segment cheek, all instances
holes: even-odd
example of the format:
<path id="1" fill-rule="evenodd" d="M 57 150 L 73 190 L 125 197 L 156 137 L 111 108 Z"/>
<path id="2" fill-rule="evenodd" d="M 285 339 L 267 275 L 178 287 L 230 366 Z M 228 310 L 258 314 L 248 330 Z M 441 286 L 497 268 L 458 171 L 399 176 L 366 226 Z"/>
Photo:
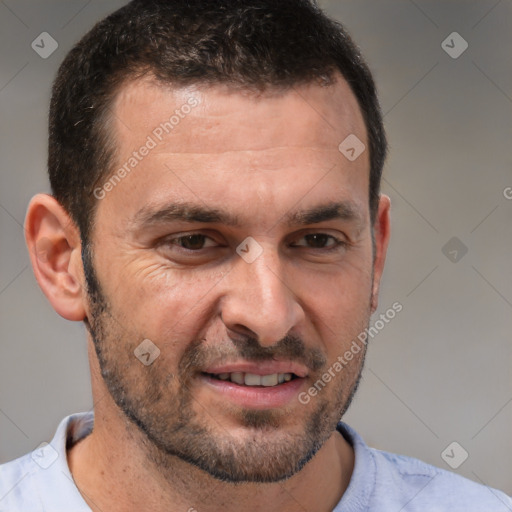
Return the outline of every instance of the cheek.
<path id="1" fill-rule="evenodd" d="M 222 280 L 224 273 L 218 270 L 195 272 L 191 270 L 177 270 L 161 263 L 140 262 L 125 265 L 123 274 L 117 276 L 117 286 L 111 289 L 113 303 L 134 331 L 160 345 L 179 350 L 179 345 L 187 343 L 199 335 L 199 331 L 215 306 L 215 284 Z"/>
<path id="2" fill-rule="evenodd" d="M 309 273 L 303 276 L 299 294 L 303 298 L 303 307 L 324 346 L 328 360 L 335 360 L 338 355 L 343 354 L 353 341 L 367 326 L 370 316 L 372 281 L 372 272 L 368 265 L 346 265 L 337 272 L 333 272 L 323 275 L 319 273 L 313 274 Z M 294 283 L 299 283 L 299 276 Z"/>
<path id="3" fill-rule="evenodd" d="M 318 313 L 322 312 L 326 315 L 333 318 L 334 322 L 342 316 L 344 312 L 350 313 L 360 310 L 369 304 L 372 287 L 372 275 L 371 258 L 367 258 L 364 254 L 358 254 L 334 266 L 330 266 L 323 270 L 316 270 L 300 269 L 290 276 L 290 282 L 294 284 L 292 289 L 307 303 L 312 305 Z"/>

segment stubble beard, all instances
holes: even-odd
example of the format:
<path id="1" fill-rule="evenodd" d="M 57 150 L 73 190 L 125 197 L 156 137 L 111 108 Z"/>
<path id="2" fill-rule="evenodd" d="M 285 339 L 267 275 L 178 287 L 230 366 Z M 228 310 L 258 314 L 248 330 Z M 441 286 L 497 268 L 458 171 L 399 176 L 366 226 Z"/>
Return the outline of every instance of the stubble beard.
<path id="1" fill-rule="evenodd" d="M 217 480 L 233 483 L 253 482 L 266 483 L 282 481 L 298 473 L 318 451 L 334 432 L 337 424 L 350 405 L 359 383 L 365 356 L 366 346 L 352 368 L 343 370 L 348 377 L 329 383 L 334 388 L 324 390 L 311 401 L 313 405 L 302 418 L 303 428 L 285 431 L 281 426 L 287 419 L 283 411 L 261 410 L 239 410 L 236 419 L 244 429 L 244 435 L 236 437 L 215 420 L 216 409 L 211 411 L 195 401 L 193 395 L 195 383 L 189 372 L 170 374 L 157 364 L 145 367 L 133 356 L 133 348 L 129 341 L 134 339 L 114 317 L 112 306 L 103 293 L 92 263 L 92 256 L 84 251 L 83 258 L 89 298 L 90 316 L 85 322 L 93 341 L 103 380 L 113 400 L 123 414 L 142 436 L 146 456 L 163 474 L 171 474 L 177 465 L 177 458 L 198 468 Z M 317 350 L 306 350 L 301 340 L 287 337 L 270 349 L 293 358 L 304 358 L 314 368 L 319 379 L 327 365 L 324 356 Z M 199 342 L 189 346 L 178 368 L 186 368 L 205 357 Z M 268 359 L 270 353 L 250 340 L 240 352 L 241 358 L 257 354 Z"/>

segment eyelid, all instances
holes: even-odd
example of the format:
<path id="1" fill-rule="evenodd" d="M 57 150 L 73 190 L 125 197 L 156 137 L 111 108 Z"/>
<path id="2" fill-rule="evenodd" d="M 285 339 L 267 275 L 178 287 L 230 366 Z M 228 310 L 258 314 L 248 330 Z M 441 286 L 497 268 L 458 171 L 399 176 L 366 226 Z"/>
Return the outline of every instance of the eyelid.
<path id="1" fill-rule="evenodd" d="M 210 230 L 198 230 L 196 231 L 189 231 L 167 235 L 159 239 L 157 245 L 164 245 L 176 247 L 177 249 L 191 253 L 216 247 L 225 247 L 230 244 L 224 240 L 220 241 L 221 235 L 213 236 Z M 289 243 L 290 246 L 309 248 L 314 250 L 315 248 L 304 245 L 296 245 L 297 241 L 301 240 L 310 235 L 323 235 L 334 241 L 334 245 L 323 248 L 316 248 L 316 249 L 325 251 L 349 244 L 349 241 L 346 236 L 338 231 L 334 234 L 329 232 L 329 229 L 310 228 L 297 233 L 293 234 Z M 200 249 L 193 250 L 185 248 L 174 242 L 190 236 L 204 236 L 207 241 L 214 242 L 214 245 L 208 245 Z"/>
<path id="2" fill-rule="evenodd" d="M 293 240 L 297 240 L 309 235 L 323 235 L 328 236 L 341 241 L 348 241 L 348 238 L 345 233 L 338 231 L 340 230 L 335 230 L 327 228 L 307 228 L 293 234 L 289 236 Z"/>
<path id="3" fill-rule="evenodd" d="M 347 241 L 346 237 L 342 237 L 320 230 L 313 230 L 301 234 L 299 237 L 295 237 L 291 245 L 293 247 L 301 247 L 312 250 L 323 251 L 336 250 L 337 248 L 347 246 L 349 242 Z M 323 247 L 318 248 L 312 247 L 305 245 L 296 245 L 297 241 L 304 239 L 305 237 L 311 235 L 323 235 L 335 241 L 334 245 Z"/>
<path id="4" fill-rule="evenodd" d="M 188 237 L 199 236 L 204 237 L 206 246 L 201 249 L 203 249 L 207 248 L 212 247 L 212 245 L 208 245 L 208 241 L 212 242 L 216 245 L 219 245 L 218 241 L 212 237 L 202 232 L 193 232 L 191 233 L 187 233 L 169 236 L 164 239 L 164 242 L 173 245 L 177 245 L 181 249 L 185 250 L 190 250 L 183 247 L 181 247 L 176 243 L 172 243 L 174 242 L 179 241 Z M 189 251 L 197 252 L 199 249 L 195 251 L 191 250 Z"/>
<path id="5" fill-rule="evenodd" d="M 201 236 L 205 238 L 206 239 L 214 240 L 214 238 L 204 233 L 200 232 L 192 232 L 194 233 L 189 233 L 181 234 L 169 237 L 169 240 L 177 240 L 185 238 L 197 236 Z"/>
<path id="6" fill-rule="evenodd" d="M 168 251 L 172 251 L 184 253 L 185 255 L 200 256 L 203 252 L 226 247 L 226 243 L 220 235 L 213 235 L 209 230 L 196 230 L 198 231 L 179 232 L 164 236 L 157 240 L 155 246 L 163 248 Z M 199 249 L 189 249 L 180 245 L 179 240 L 185 238 L 192 236 L 203 236 L 205 239 L 205 246 Z"/>

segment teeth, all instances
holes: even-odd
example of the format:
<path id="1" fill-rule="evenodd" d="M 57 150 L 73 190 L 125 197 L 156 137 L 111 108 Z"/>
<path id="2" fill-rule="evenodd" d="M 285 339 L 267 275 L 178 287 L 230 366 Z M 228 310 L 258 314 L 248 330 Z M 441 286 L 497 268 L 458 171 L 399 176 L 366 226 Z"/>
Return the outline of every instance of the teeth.
<path id="1" fill-rule="evenodd" d="M 241 385 L 245 383 L 244 378 L 244 374 L 240 372 L 233 372 L 235 373 L 231 373 L 231 381 L 233 382 Z"/>
<path id="2" fill-rule="evenodd" d="M 261 376 L 249 373 L 245 373 L 245 385 L 250 386 L 259 386 L 262 384 L 262 380 Z"/>
<path id="3" fill-rule="evenodd" d="M 293 373 L 276 373 L 263 376 L 249 373 L 234 372 L 232 373 L 221 373 L 216 375 L 217 378 L 224 381 L 230 381 L 240 385 L 272 387 L 285 382 L 289 382 L 293 377 Z"/>
<path id="4" fill-rule="evenodd" d="M 269 375 L 263 376 L 261 378 L 261 384 L 264 386 L 274 386 L 278 384 L 278 374 L 273 374 Z"/>

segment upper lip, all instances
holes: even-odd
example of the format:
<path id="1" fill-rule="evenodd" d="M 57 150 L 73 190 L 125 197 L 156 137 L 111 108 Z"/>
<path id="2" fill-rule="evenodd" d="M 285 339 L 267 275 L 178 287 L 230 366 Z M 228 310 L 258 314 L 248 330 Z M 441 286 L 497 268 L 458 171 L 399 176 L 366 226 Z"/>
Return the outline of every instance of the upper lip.
<path id="1" fill-rule="evenodd" d="M 306 377 L 308 373 L 307 369 L 302 365 L 296 362 L 286 361 L 274 361 L 246 362 L 227 363 L 219 365 L 215 365 L 209 366 L 203 370 L 206 373 L 214 374 L 229 373 L 234 373 L 238 372 L 243 373 L 249 373 L 262 376 L 263 375 L 269 375 L 279 373 L 292 373 L 299 377 Z"/>

